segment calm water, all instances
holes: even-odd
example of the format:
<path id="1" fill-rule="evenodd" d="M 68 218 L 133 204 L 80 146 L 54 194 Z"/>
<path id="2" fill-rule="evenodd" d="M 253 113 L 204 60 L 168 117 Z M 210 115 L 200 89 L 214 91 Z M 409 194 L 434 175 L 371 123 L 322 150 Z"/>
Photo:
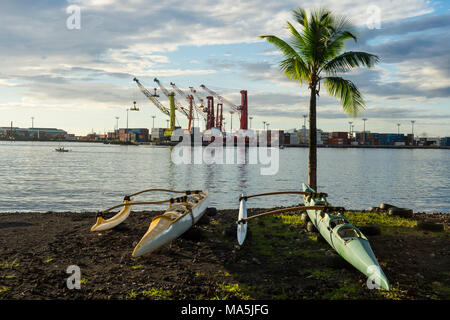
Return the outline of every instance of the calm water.
<path id="1" fill-rule="evenodd" d="M 59 153 L 53 150 L 60 144 L 48 142 L 0 142 L 0 212 L 23 211 L 97 211 L 121 202 L 123 195 L 144 189 L 154 187 L 174 189 L 209 189 L 212 194 L 212 200 L 217 208 L 238 208 L 237 196 L 244 191 L 248 194 L 280 190 L 300 189 L 302 182 L 307 181 L 307 148 L 287 148 L 280 151 L 280 167 L 277 175 L 271 176 L 260 175 L 260 165 L 176 165 L 172 163 L 169 148 L 150 146 L 126 146 L 80 143 L 64 143 L 73 152 Z M 450 150 L 322 149 L 318 150 L 319 167 L 318 182 L 320 191 L 328 193 L 330 203 L 352 209 L 363 209 L 386 202 L 424 212 L 450 212 Z M 267 207 L 298 204 L 298 198 L 286 196 L 249 199 L 249 207 Z M 138 199 L 143 200 L 167 198 L 167 195 L 152 196 L 147 195 Z"/>

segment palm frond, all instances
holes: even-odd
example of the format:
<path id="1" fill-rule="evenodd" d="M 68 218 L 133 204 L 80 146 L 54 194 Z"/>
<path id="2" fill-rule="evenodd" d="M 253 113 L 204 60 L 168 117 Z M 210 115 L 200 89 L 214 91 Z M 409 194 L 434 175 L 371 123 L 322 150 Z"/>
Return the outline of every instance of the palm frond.
<path id="1" fill-rule="evenodd" d="M 344 79 L 340 77 L 324 77 L 324 84 L 327 90 L 332 96 L 337 97 L 340 101 L 343 107 L 344 112 L 349 115 L 355 117 L 360 115 L 364 111 L 365 107 L 365 103 L 363 98 L 360 92 L 354 84 L 349 80 Z"/>
<path id="2" fill-rule="evenodd" d="M 289 79 L 296 80 L 301 82 L 309 80 L 309 69 L 307 65 L 300 55 L 285 41 L 275 36 L 269 35 L 264 36 L 260 36 L 260 38 L 265 39 L 270 43 L 276 46 L 284 55 L 285 59 L 280 62 L 280 67 L 283 72 Z"/>
<path id="3" fill-rule="evenodd" d="M 292 13 L 295 19 L 299 24 L 305 28 L 308 26 L 308 16 L 305 9 L 301 8 L 300 8 L 293 10 Z"/>
<path id="4" fill-rule="evenodd" d="M 334 75 L 340 72 L 344 73 L 349 71 L 351 68 L 360 67 L 366 67 L 371 68 L 379 61 L 379 57 L 370 53 L 362 52 L 348 51 L 334 58 L 330 61 L 325 64 L 322 68 L 327 74 Z"/>

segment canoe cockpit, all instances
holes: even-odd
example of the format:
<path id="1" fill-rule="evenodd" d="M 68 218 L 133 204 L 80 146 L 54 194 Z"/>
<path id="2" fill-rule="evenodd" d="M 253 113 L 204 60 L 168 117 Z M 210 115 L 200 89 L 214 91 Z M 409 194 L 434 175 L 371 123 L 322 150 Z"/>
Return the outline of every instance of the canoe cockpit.
<path id="1" fill-rule="evenodd" d="M 348 241 L 357 238 L 367 239 L 365 237 L 358 228 L 350 224 L 343 224 L 336 232 L 336 233 L 339 237 L 345 241 Z"/>
<path id="2" fill-rule="evenodd" d="M 331 216 L 329 221 L 329 225 L 331 229 L 334 229 L 336 226 L 346 224 L 350 224 L 349 220 L 346 217 L 342 216 Z"/>

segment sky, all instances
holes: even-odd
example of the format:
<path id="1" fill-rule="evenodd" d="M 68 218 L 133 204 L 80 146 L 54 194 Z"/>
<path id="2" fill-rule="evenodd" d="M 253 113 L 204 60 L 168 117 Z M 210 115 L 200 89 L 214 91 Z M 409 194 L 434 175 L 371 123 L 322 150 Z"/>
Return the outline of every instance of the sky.
<path id="1" fill-rule="evenodd" d="M 192 85 L 203 96 L 207 95 L 199 86 L 204 84 L 236 105 L 240 104 L 240 90 L 248 90 L 249 115 L 253 117 L 252 128 L 261 130 L 264 121 L 270 123 L 270 128 L 286 130 L 301 127 L 309 104 L 309 91 L 307 87 L 284 77 L 278 65 L 283 56 L 271 45 L 258 37 L 269 33 L 288 40 L 287 20 L 299 28 L 292 16 L 292 10 L 300 6 L 306 9 L 325 7 L 348 17 L 355 25 L 358 42 L 349 41 L 345 50 L 364 51 L 380 56 L 380 63 L 371 69 L 357 69 L 341 76 L 353 81 L 363 94 L 366 102 L 366 131 L 396 133 L 400 122 L 400 133 L 411 133 L 413 119 L 415 134 L 431 136 L 450 136 L 450 4 L 444 1 L 402 0 L 355 1 L 351 0 L 333 1 L 249 0 L 245 1 L 177 0 L 154 1 L 136 0 L 4 0 L 0 5 L 0 126 L 31 127 L 33 117 L 35 127 L 56 127 L 78 135 L 112 131 L 118 122 L 120 128 L 129 127 L 152 128 L 152 116 L 156 116 L 155 127 L 166 127 L 167 116 L 161 112 L 141 93 L 132 79 L 136 77 L 151 91 L 158 85 L 152 80 L 157 77 L 165 87 L 171 89 L 171 81 L 187 93 Z M 363 131 L 362 118 L 348 118 L 338 100 L 321 89 L 317 104 L 318 128 L 327 131 L 349 131 L 349 121 L 353 122 L 355 131 Z M 225 105 L 224 112 L 227 129 L 238 127 L 238 115 L 230 115 L 230 108 Z M 178 124 L 186 128 L 187 120 L 177 113 Z M 168 99 L 158 90 L 161 103 L 168 107 Z M 140 110 L 127 112 L 135 100 Z M 180 96 L 180 104 L 186 104 Z"/>

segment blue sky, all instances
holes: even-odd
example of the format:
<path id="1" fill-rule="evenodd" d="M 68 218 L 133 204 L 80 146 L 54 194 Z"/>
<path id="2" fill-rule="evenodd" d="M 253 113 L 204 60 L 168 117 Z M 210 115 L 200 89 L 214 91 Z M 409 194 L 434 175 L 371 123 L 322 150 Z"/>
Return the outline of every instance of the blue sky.
<path id="1" fill-rule="evenodd" d="M 450 16 L 448 3 L 440 1 L 406 0 L 354 1 L 264 1 L 260 0 L 238 1 L 177 1 L 112 0 L 30 1 L 1 1 L 0 9 L 0 126 L 9 126 L 12 120 L 15 126 L 29 127 L 33 116 L 35 126 L 61 128 L 77 134 L 102 133 L 113 129 L 118 115 L 120 127 L 126 127 L 126 111 L 136 99 L 141 111 L 129 113 L 129 127 L 152 127 L 152 115 L 156 116 L 155 125 L 165 127 L 167 118 L 140 93 L 132 79 L 136 75 L 149 90 L 156 86 L 152 79 L 158 77 L 167 88 L 172 81 L 183 89 L 193 86 L 203 93 L 199 86 L 203 83 L 236 104 L 240 102 L 239 90 L 248 90 L 249 112 L 253 117 L 252 128 L 262 128 L 262 121 L 269 121 L 272 129 L 292 129 L 301 125 L 308 106 L 308 88 L 283 78 L 278 66 L 281 56 L 274 47 L 257 37 L 263 34 L 273 34 L 286 39 L 285 21 L 292 21 L 291 10 L 301 5 L 306 9 L 324 6 L 349 17 L 357 27 L 358 43 L 348 43 L 347 50 L 361 50 L 379 55 L 381 63 L 371 70 L 360 69 L 345 75 L 361 89 L 366 100 L 367 131 L 396 132 L 398 122 L 403 133 L 411 132 L 411 120 L 415 120 L 415 133 L 431 136 L 450 136 Z M 362 130 L 363 120 L 347 118 L 337 100 L 322 90 L 318 102 L 318 127 L 327 131 L 348 131 L 348 121 L 353 121 L 357 130 Z M 66 7 L 77 4 L 81 10 L 81 29 L 68 30 Z M 380 29 L 368 29 L 367 24 L 371 16 L 367 9 L 374 5 L 379 9 Z M 177 120 L 185 127 L 187 122 L 180 113 Z M 226 108 L 227 129 L 230 125 L 230 116 Z M 237 128 L 237 116 L 233 115 L 233 125 Z M 168 105 L 167 99 L 161 97 L 161 103 Z"/>

